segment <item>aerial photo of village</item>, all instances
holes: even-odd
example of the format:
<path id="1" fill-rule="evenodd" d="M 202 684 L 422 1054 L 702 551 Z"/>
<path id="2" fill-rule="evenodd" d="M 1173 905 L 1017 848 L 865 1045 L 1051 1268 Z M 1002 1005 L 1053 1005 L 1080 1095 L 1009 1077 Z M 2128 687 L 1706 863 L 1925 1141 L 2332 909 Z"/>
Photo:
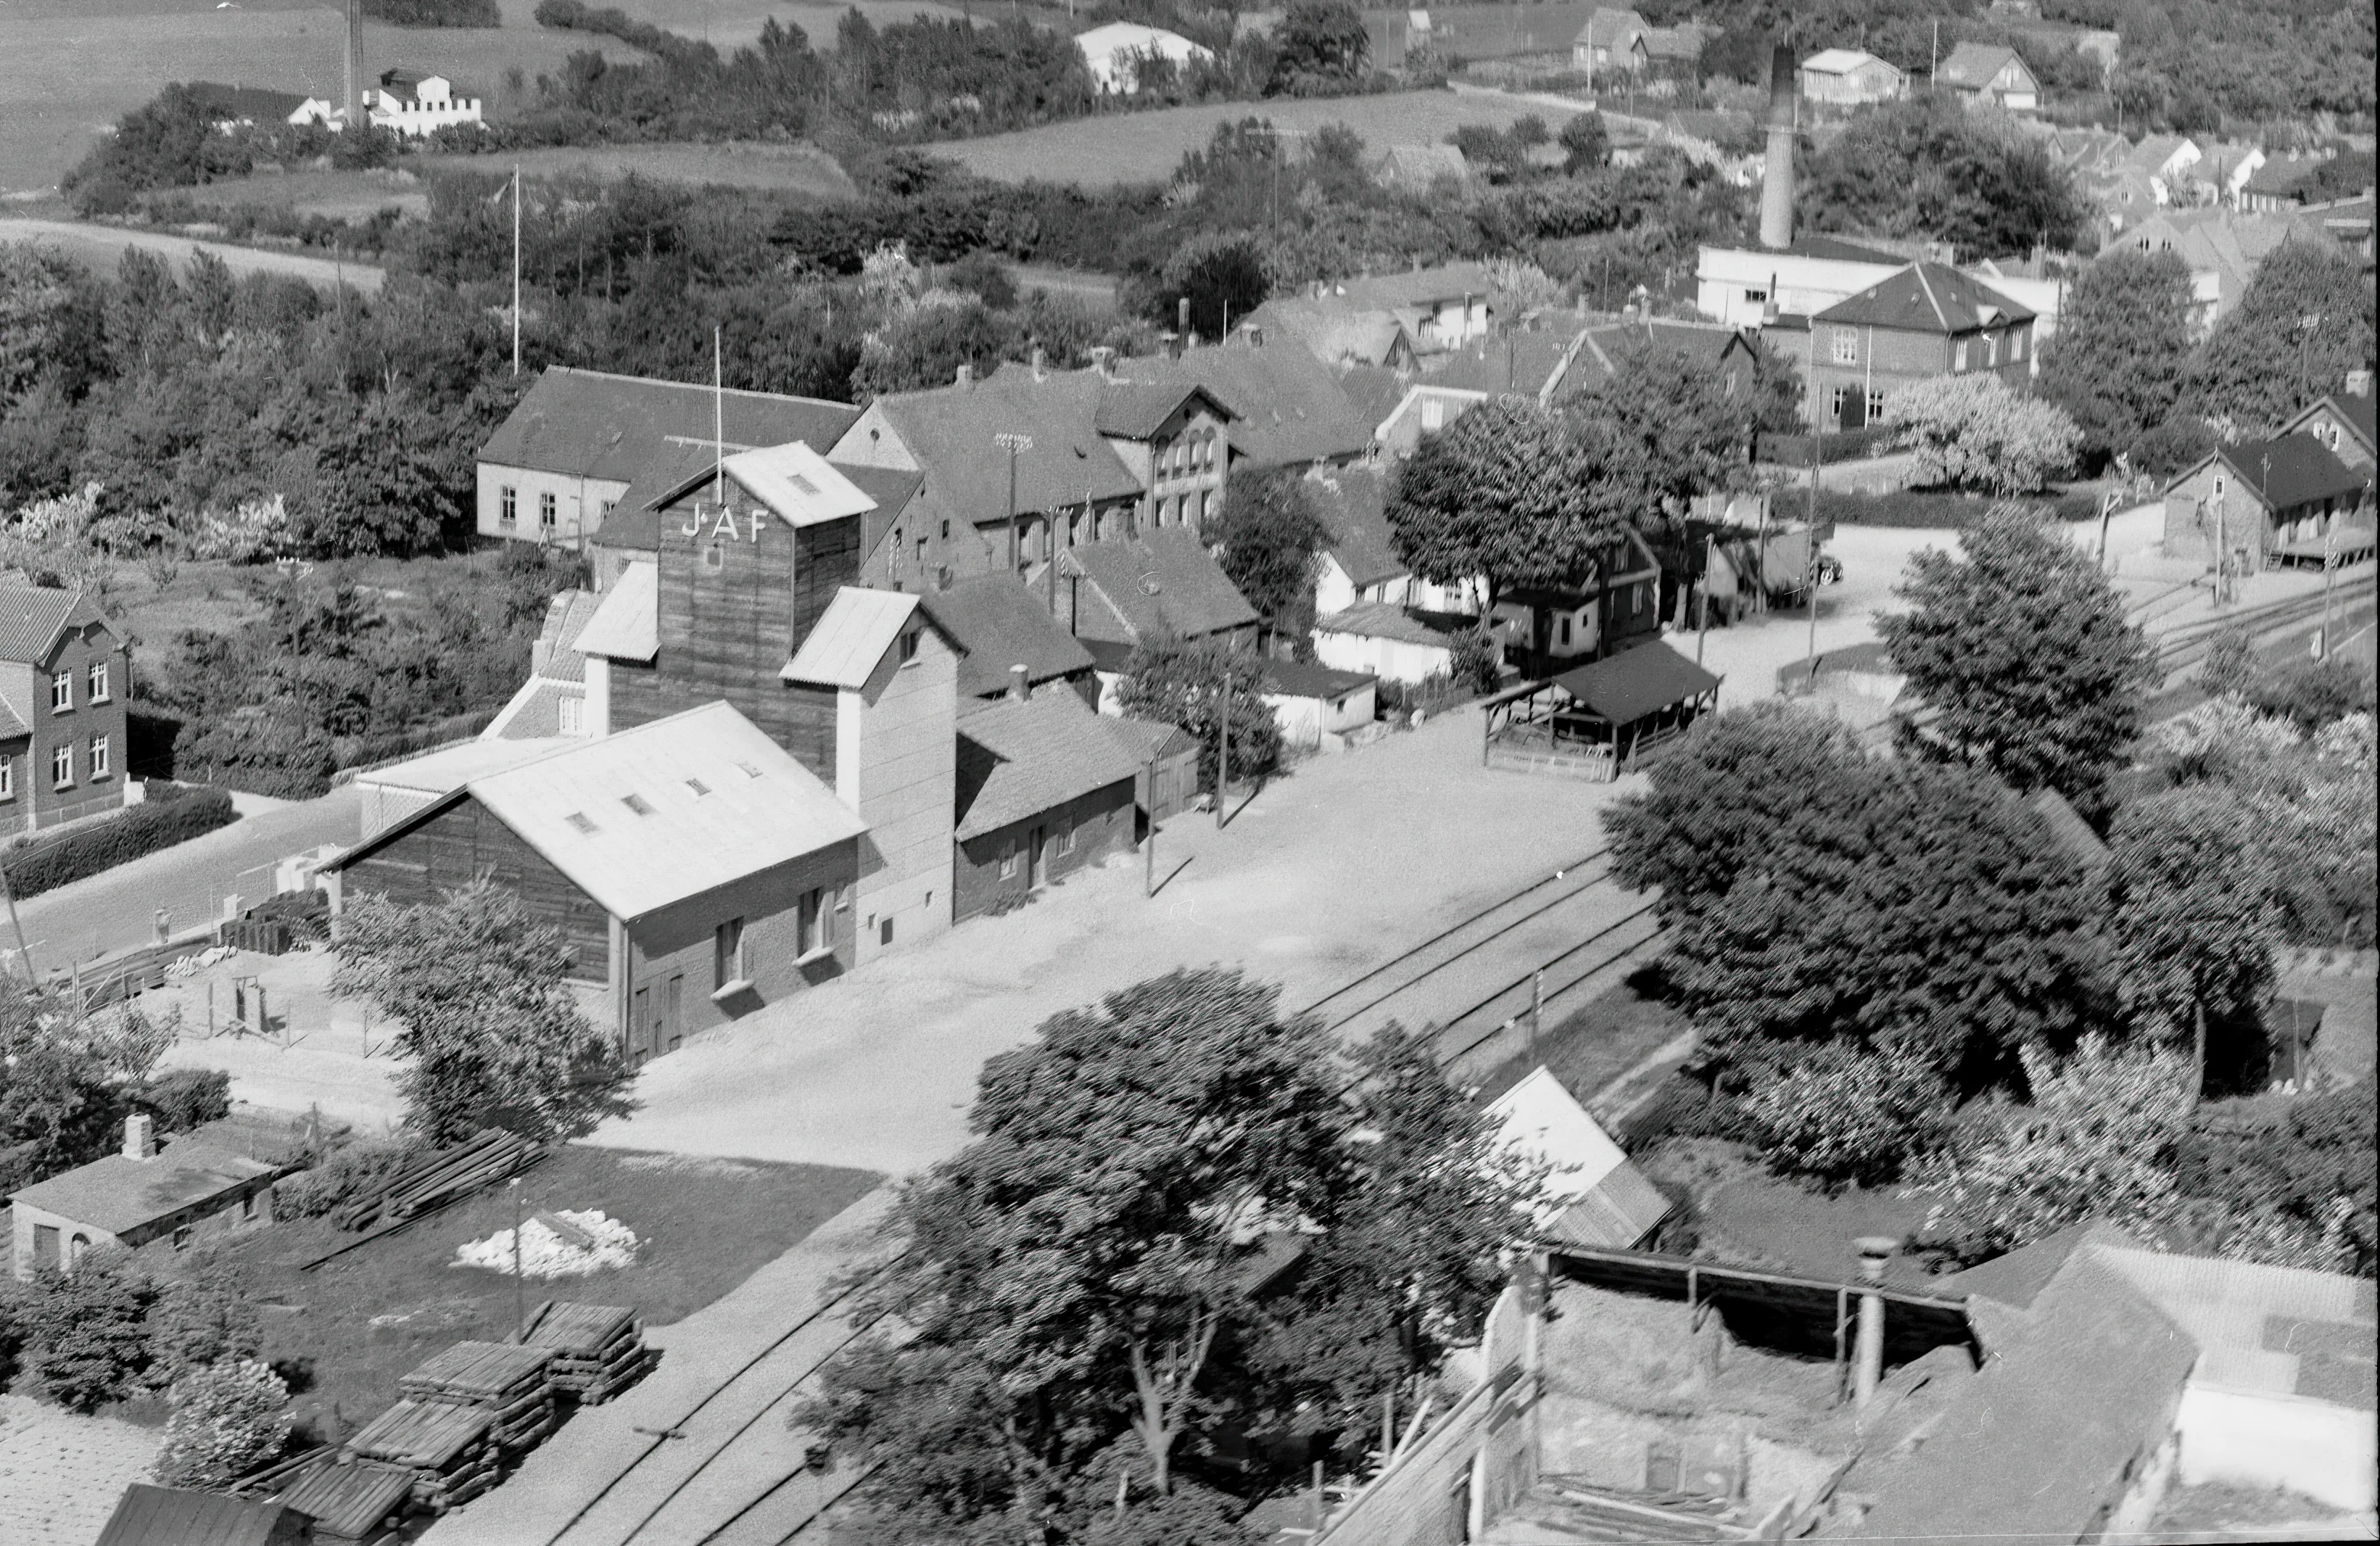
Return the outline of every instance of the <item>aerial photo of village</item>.
<path id="1" fill-rule="evenodd" d="M 1984 1546 L 2380 1540 L 2375 320 L 2374 0 L 0 0 L 0 1546 L 1609 1546 L 1862 1541 Z"/>

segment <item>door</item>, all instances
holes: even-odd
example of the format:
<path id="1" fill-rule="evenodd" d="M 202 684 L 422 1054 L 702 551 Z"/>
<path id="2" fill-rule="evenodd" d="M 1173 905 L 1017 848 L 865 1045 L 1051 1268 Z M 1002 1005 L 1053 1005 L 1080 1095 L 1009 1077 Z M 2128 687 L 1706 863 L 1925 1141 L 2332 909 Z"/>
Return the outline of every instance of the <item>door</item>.
<path id="1" fill-rule="evenodd" d="M 640 1062 L 655 1053 L 657 1050 L 652 1039 L 651 997 L 650 987 L 639 987 L 634 991 L 629 1035 L 632 1060 Z"/>
<path id="2" fill-rule="evenodd" d="M 1038 889 L 1047 883 L 1047 829 L 1037 826 L 1030 831 L 1029 842 L 1028 889 Z"/>
<path id="3" fill-rule="evenodd" d="M 59 1246 L 60 1231 L 55 1226 L 36 1224 L 33 1229 L 33 1251 L 32 1265 L 37 1269 L 61 1267 Z"/>
<path id="4" fill-rule="evenodd" d="M 665 985 L 662 1015 L 665 1043 L 663 1050 L 674 1052 L 681 1046 L 684 1035 L 683 1006 L 683 973 L 671 976 Z"/>

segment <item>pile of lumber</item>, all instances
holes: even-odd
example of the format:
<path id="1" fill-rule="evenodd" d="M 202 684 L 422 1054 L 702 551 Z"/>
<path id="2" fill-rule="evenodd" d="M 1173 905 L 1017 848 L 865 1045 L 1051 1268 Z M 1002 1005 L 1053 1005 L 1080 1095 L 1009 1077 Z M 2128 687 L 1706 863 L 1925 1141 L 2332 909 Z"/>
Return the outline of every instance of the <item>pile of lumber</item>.
<path id="1" fill-rule="evenodd" d="M 543 1156 L 539 1146 L 514 1134 L 489 1127 L 462 1144 L 417 1156 L 385 1187 L 341 1210 L 335 1221 L 341 1229 L 351 1232 L 393 1225 L 431 1211 L 523 1171 Z"/>
<path id="2" fill-rule="evenodd" d="M 522 1341 L 528 1345 L 552 1351 L 552 1380 L 555 1388 L 585 1406 L 604 1403 L 639 1379 L 659 1362 L 660 1353 L 644 1343 L 640 1317 L 630 1308 L 548 1301 L 531 1317 Z"/>
<path id="3" fill-rule="evenodd" d="M 551 1348 L 467 1340 L 432 1357 L 399 1380 L 400 1394 L 415 1401 L 468 1407 L 485 1413 L 491 1420 L 490 1439 L 504 1458 L 517 1456 L 542 1440 L 558 1422 L 551 1369 L 554 1355 Z"/>
<path id="4" fill-rule="evenodd" d="M 325 1458 L 310 1463 L 281 1495 L 280 1502 L 312 1517 L 311 1539 L 319 1546 L 357 1546 L 384 1540 L 400 1523 L 415 1484 L 415 1473 L 405 1467 L 372 1461 Z"/>
<path id="5" fill-rule="evenodd" d="M 477 1406 L 402 1399 L 346 1443 L 340 1456 L 346 1461 L 369 1460 L 405 1469 L 409 1474 L 411 1497 L 417 1504 L 441 1514 L 482 1493 L 496 1483 L 502 1455 L 492 1438 L 492 1414 Z"/>

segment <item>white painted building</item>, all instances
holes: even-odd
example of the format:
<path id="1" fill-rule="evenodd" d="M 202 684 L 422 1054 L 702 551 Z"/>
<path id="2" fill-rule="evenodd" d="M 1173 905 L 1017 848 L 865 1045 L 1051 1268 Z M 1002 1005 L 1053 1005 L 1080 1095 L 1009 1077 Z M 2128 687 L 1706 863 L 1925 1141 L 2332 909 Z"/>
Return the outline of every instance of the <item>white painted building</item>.
<path id="1" fill-rule="evenodd" d="M 396 68 L 382 72 L 380 89 L 365 93 L 367 116 L 372 124 L 409 138 L 423 138 L 443 128 L 482 121 L 481 99 L 455 97 L 449 78 Z"/>
<path id="2" fill-rule="evenodd" d="M 1093 78 L 1103 93 L 1132 94 L 1141 90 L 1140 65 L 1151 57 L 1163 57 L 1179 71 L 1193 60 L 1212 63 L 1212 52 L 1174 32 L 1133 22 L 1114 22 L 1089 30 L 1075 39 Z"/>

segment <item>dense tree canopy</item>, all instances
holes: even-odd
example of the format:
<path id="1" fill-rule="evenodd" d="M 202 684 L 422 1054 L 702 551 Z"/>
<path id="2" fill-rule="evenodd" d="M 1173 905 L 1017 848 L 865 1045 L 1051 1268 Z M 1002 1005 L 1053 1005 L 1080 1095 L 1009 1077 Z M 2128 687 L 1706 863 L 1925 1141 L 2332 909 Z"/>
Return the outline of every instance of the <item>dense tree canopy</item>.
<path id="1" fill-rule="evenodd" d="M 1317 510 L 1304 474 L 1294 469 L 1233 476 L 1220 522 L 1210 520 L 1205 540 L 1220 545 L 1219 563 L 1240 592 L 1280 632 L 1293 639 L 1305 639 L 1311 630 L 1318 554 L 1330 542 L 1330 533 Z"/>
<path id="2" fill-rule="evenodd" d="M 1814 229 L 1891 237 L 1925 236 L 1950 243 L 1960 262 L 2025 253 L 2040 243 L 2069 250 L 2080 237 L 2086 213 L 2069 174 L 2038 142 L 1972 115 L 1951 97 L 1927 95 L 1862 110 L 1832 145 L 1810 157 L 1803 203 Z"/>
<path id="3" fill-rule="evenodd" d="M 2039 393 L 2065 408 L 2083 432 L 2085 454 L 2098 460 L 2131 451 L 2144 432 L 2166 423 L 2180 396 L 2193 342 L 2188 319 L 2192 298 L 2189 273 L 2179 257 L 2169 252 L 2149 254 L 2121 247 L 2080 271 L 2069 286 L 2059 313 L 2058 333 L 2042 349 Z"/>
<path id="4" fill-rule="evenodd" d="M 1213 641 L 1144 640 L 1127 660 L 1119 693 L 1123 712 L 1181 726 L 1200 743 L 1198 775 L 1202 786 L 1218 790 L 1228 732 L 1231 776 L 1236 781 L 1263 776 L 1278 768 L 1282 744 L 1278 724 L 1263 696 L 1260 660 Z"/>
<path id="5" fill-rule="evenodd" d="M 1936 716 L 1913 739 L 1921 749 L 1993 771 L 2022 791 L 2051 786 L 2087 811 L 2098 810 L 2107 777 L 2128 750 L 2140 724 L 2142 696 L 2159 679 L 2152 648 L 2092 557 L 2065 536 L 2018 512 L 1990 517 L 1962 534 L 1960 557 L 1927 548 L 1915 555 L 1898 591 L 1911 610 L 1878 616 L 1877 628 L 1912 690 Z"/>
<path id="6" fill-rule="evenodd" d="M 2266 256 L 2235 309 L 2225 314 L 2190 365 L 2183 397 L 2185 405 L 2207 418 L 2229 422 L 2249 434 L 2277 426 L 2302 405 L 2340 388 L 2348 371 L 2374 368 L 2375 345 L 2375 295 L 2369 273 L 2333 247 L 2291 239 Z"/>

